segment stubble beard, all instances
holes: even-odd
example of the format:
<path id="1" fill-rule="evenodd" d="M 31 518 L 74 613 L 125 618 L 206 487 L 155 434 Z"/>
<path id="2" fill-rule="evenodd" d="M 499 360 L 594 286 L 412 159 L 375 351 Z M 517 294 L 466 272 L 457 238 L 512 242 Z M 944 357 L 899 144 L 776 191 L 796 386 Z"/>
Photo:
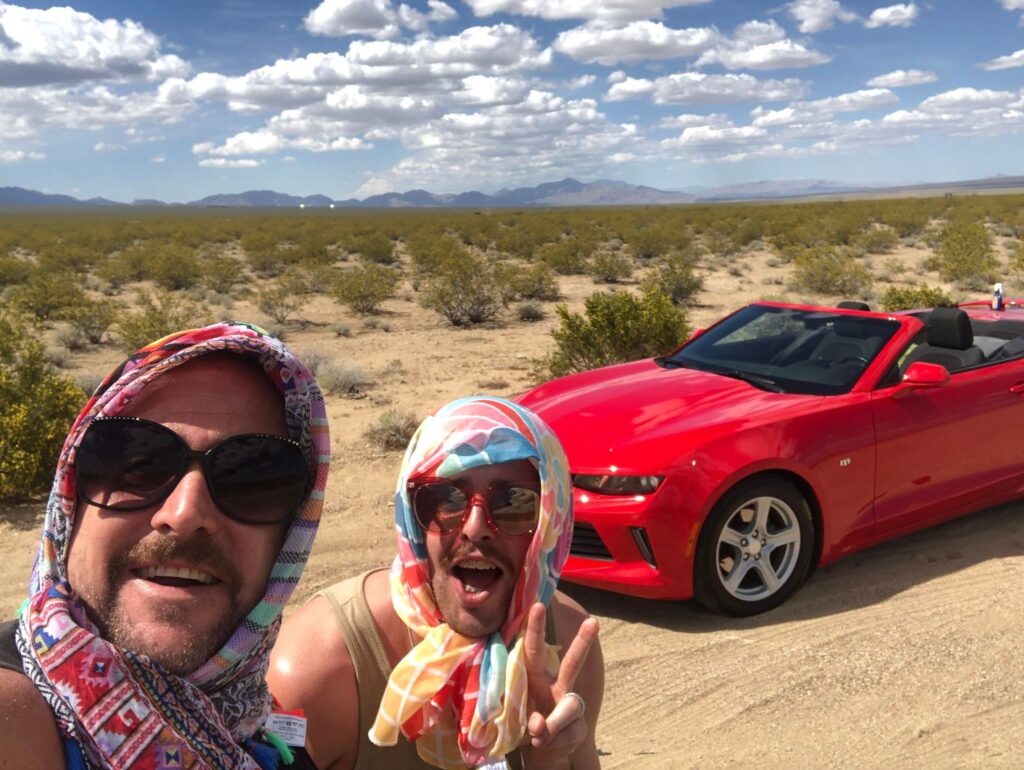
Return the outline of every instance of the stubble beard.
<path id="1" fill-rule="evenodd" d="M 112 559 L 107 572 L 105 587 L 100 596 L 83 599 L 90 617 L 97 626 L 103 638 L 122 649 L 145 655 L 173 674 L 186 677 L 212 657 L 229 639 L 251 608 L 241 606 L 241 577 L 237 569 L 212 541 L 204 537 L 185 540 L 153 533 L 125 550 Z M 151 561 L 166 561 L 180 559 L 215 572 L 223 578 L 229 603 L 226 611 L 213 627 L 200 634 L 192 634 L 183 643 L 161 646 L 140 630 L 138 624 L 129 620 L 127 610 L 122 604 L 117 586 L 121 577 L 134 567 Z M 188 606 L 162 604 L 149 609 L 150 617 L 147 625 L 154 623 L 170 626 L 186 626 L 193 612 Z"/>

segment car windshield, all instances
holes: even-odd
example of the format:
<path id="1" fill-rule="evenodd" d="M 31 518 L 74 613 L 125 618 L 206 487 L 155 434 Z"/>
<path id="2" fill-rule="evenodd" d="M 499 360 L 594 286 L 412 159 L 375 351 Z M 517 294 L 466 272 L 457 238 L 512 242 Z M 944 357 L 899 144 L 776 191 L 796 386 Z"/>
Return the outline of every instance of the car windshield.
<path id="1" fill-rule="evenodd" d="M 661 361 L 663 366 L 691 368 L 741 379 L 757 387 L 774 392 L 819 395 L 833 395 L 849 391 L 869 364 L 900 327 L 897 321 L 821 310 L 805 310 L 752 304 L 727 318 Z"/>

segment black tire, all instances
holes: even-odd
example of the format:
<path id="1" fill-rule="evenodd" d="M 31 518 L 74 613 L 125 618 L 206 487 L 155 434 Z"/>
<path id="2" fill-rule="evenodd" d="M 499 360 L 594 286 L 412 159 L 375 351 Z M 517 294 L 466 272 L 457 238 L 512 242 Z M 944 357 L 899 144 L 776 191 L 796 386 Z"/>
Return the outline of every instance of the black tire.
<path id="1" fill-rule="evenodd" d="M 806 499 L 793 484 L 778 478 L 764 477 L 741 483 L 726 493 L 713 508 L 702 528 L 694 563 L 694 598 L 708 609 L 721 614 L 743 617 L 758 614 L 779 606 L 797 590 L 809 574 L 815 546 L 814 522 Z"/>

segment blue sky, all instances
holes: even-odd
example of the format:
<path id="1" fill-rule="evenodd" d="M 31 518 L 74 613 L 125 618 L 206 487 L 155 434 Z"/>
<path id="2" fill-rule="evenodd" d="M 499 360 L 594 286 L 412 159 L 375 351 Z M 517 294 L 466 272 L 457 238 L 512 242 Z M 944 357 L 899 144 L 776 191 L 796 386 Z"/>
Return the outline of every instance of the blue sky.
<path id="1" fill-rule="evenodd" d="M 343 198 L 419 188 L 435 192 L 492 191 L 564 178 L 613 179 L 675 190 L 774 179 L 823 179 L 864 184 L 894 184 L 1024 173 L 1024 0 L 936 0 L 899 3 L 853 0 L 397 0 L 105 2 L 75 1 L 72 6 L 0 3 L 0 184 L 92 197 L 189 201 L 214 193 L 260 189 Z"/>

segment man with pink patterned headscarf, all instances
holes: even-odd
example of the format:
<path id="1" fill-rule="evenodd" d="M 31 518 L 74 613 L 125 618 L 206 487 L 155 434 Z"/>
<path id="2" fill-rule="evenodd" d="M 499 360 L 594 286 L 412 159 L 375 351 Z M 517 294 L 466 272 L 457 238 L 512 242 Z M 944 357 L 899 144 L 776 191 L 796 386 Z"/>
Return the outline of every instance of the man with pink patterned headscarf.
<path id="1" fill-rule="evenodd" d="M 323 770 L 506 767 L 587 769 L 599 767 L 594 732 L 603 693 L 603 664 L 597 639 L 597 624 L 579 605 L 555 589 L 567 555 L 572 531 L 572 490 L 565 456 L 555 434 L 530 410 L 501 398 L 479 397 L 453 401 L 422 423 L 407 448 L 394 497 L 398 552 L 390 570 L 373 571 L 329 587 L 286 621 L 273 655 L 267 682 L 283 706 L 305 710 L 311 754 Z"/>
<path id="2" fill-rule="evenodd" d="M 0 623 L 0 767 L 141 770 L 262 770 L 311 768 L 300 738 L 279 735 L 264 677 L 284 607 L 307 561 L 322 509 L 330 449 L 324 402 L 311 372 L 278 341 L 255 326 L 228 322 L 172 334 L 137 351 L 101 384 L 73 425 L 60 455 L 27 598 L 18 621 Z"/>

